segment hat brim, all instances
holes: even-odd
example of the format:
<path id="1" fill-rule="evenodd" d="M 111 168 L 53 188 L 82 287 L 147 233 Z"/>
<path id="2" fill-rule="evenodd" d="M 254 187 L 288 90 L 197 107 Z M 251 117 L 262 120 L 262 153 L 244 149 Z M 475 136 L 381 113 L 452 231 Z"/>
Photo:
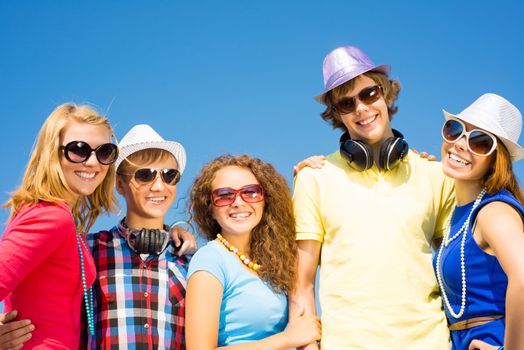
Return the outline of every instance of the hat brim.
<path id="1" fill-rule="evenodd" d="M 356 74 L 349 74 L 345 75 L 338 79 L 338 81 L 331 87 L 320 94 L 314 97 L 316 101 L 322 104 L 326 104 L 325 101 L 325 97 L 326 93 L 343 84 L 367 72 L 379 72 L 389 77 L 390 70 L 391 68 L 389 64 L 384 64 L 382 65 L 374 66 L 364 69 Z"/>
<path id="2" fill-rule="evenodd" d="M 147 142 L 137 143 L 127 146 L 120 147 L 118 159 L 115 164 L 117 170 L 124 159 L 134 153 L 147 149 L 161 149 L 166 151 L 172 154 L 175 158 L 178 164 L 178 169 L 182 175 L 185 168 L 186 162 L 186 153 L 184 147 L 180 144 L 176 142 L 172 141 L 155 141 L 151 142 Z"/>
<path id="3" fill-rule="evenodd" d="M 479 128 L 487 131 L 496 136 L 499 140 L 503 142 L 504 145 L 507 149 L 510 155 L 512 162 L 515 162 L 524 158 L 524 149 L 518 144 L 507 138 L 501 136 L 491 131 L 489 126 L 485 124 L 480 120 L 474 121 L 466 117 L 455 115 L 448 112 L 443 109 L 443 113 L 446 120 L 451 118 L 458 119 L 473 125 Z"/>

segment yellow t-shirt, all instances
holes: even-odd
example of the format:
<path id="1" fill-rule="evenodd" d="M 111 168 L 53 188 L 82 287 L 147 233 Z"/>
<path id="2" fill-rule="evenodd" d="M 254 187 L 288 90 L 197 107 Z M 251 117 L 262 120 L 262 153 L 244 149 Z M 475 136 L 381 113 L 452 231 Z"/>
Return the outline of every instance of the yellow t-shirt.
<path id="1" fill-rule="evenodd" d="M 314 240 L 322 242 L 319 293 L 322 316 L 322 349 L 333 350 L 353 349 L 378 350 L 406 349 L 429 350 L 449 349 L 449 334 L 432 265 L 431 241 L 441 237 L 454 205 L 453 182 L 443 174 L 440 163 L 427 161 L 412 153 L 396 168 L 388 172 L 381 172 L 374 166 L 365 172 L 358 172 L 350 168 L 338 151 L 327 157 L 326 165 L 321 169 L 304 168 L 296 178 L 293 198 L 298 240 Z"/>

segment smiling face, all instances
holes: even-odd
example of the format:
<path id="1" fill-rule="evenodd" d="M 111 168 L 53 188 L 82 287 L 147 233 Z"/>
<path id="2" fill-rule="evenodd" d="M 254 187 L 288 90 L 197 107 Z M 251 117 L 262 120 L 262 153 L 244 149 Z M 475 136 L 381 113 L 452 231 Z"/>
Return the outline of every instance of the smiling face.
<path id="1" fill-rule="evenodd" d="M 137 169 L 150 168 L 157 170 L 157 175 L 155 179 L 149 183 L 141 183 L 136 180 L 133 175 L 118 175 L 116 184 L 118 192 L 125 198 L 127 210 L 126 218 L 127 224 L 131 227 L 162 228 L 164 223 L 164 218 L 172 204 L 176 196 L 176 184 L 170 185 L 165 183 L 158 172 L 158 170 L 165 169 L 178 169 L 177 162 L 173 156 L 169 155 L 156 160 L 146 162 L 134 160 L 132 166 L 128 165 L 121 170 L 126 174 L 133 174 Z M 146 152 L 149 150 L 145 150 L 141 152 Z"/>
<path id="2" fill-rule="evenodd" d="M 368 105 L 356 98 L 356 108 L 354 112 L 346 114 L 341 114 L 340 116 L 352 139 L 363 141 L 373 146 L 379 144 L 385 139 L 393 136 L 390 124 L 388 109 L 385 99 L 381 96 L 378 100 Z M 359 75 L 355 80 L 354 88 L 345 95 L 347 97 L 355 97 L 364 89 L 371 87 L 377 84 L 374 80 L 369 77 L 364 75 Z"/>
<path id="3" fill-rule="evenodd" d="M 496 156 L 496 151 L 488 156 L 481 156 L 473 154 L 468 148 L 466 142 L 466 137 L 462 136 L 459 140 L 454 143 L 451 143 L 444 141 L 442 145 L 442 164 L 444 173 L 448 176 L 458 181 L 469 182 L 481 182 L 491 167 Z M 468 123 L 464 122 L 467 131 L 478 128 Z"/>
<path id="4" fill-rule="evenodd" d="M 262 218 L 264 210 L 264 201 L 253 203 L 248 203 L 244 201 L 240 195 L 237 195 L 233 203 L 229 205 L 220 207 L 214 206 L 212 210 L 213 218 L 217 221 L 221 228 L 221 233 L 223 236 L 234 235 L 241 235 L 250 234 L 254 227 L 258 225 Z M 260 184 L 251 171 L 245 168 L 234 166 L 226 166 L 216 172 L 214 179 L 211 186 L 211 190 L 228 187 L 237 190 L 247 185 L 256 184 Z"/>
<path id="5" fill-rule="evenodd" d="M 103 181 L 109 169 L 109 165 L 104 165 L 99 163 L 94 152 L 90 156 L 85 162 L 79 163 L 73 163 L 66 159 L 63 151 L 61 151 L 60 160 L 61 167 L 66 183 L 72 192 L 67 201 L 71 206 L 76 202 L 79 196 L 86 196 L 92 194 L 95 190 Z M 63 130 L 60 136 L 60 145 L 64 146 L 72 141 L 82 141 L 87 143 L 94 149 L 100 145 L 111 142 L 111 132 L 105 125 L 94 125 L 72 121 L 69 121 L 67 125 Z"/>

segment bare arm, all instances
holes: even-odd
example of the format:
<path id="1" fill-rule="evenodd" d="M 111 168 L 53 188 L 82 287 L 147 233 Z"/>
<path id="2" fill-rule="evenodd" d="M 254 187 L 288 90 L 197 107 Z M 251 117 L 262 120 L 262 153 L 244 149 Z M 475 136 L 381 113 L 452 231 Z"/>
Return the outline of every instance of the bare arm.
<path id="1" fill-rule="evenodd" d="M 255 342 L 217 348 L 220 307 L 223 293 L 223 286 L 214 276 L 205 271 L 199 271 L 190 277 L 187 288 L 186 297 L 186 346 L 188 350 L 213 350 L 217 349 L 252 350 L 285 350 L 320 339 L 320 321 L 313 316 L 298 315 L 294 322 L 290 322 L 287 329 L 282 332 Z"/>
<path id="2" fill-rule="evenodd" d="M 293 294 L 289 296 L 289 317 L 291 322 L 300 309 L 304 307 L 304 315 L 316 315 L 315 292 L 315 279 L 320 257 L 321 243 L 313 240 L 300 240 L 298 243 L 298 278 L 297 289 Z M 304 348 L 304 350 L 311 350 L 318 349 L 317 343 L 313 343 Z"/>
<path id="3" fill-rule="evenodd" d="M 497 258 L 508 277 L 508 286 L 506 296 L 506 314 L 505 349 L 511 350 L 524 348 L 524 314 L 524 278 L 524 228 L 522 219 L 517 211 L 508 204 L 501 202 L 492 202 L 480 210 L 474 235 L 480 246 L 489 254 L 494 254 Z"/>

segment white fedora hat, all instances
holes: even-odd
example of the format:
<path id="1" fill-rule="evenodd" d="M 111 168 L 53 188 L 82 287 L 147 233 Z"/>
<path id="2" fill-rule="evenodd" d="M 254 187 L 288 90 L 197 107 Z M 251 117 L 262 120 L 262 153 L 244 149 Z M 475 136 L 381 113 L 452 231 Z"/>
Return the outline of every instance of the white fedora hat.
<path id="1" fill-rule="evenodd" d="M 119 155 L 115 165 L 117 169 L 124 159 L 130 155 L 139 151 L 147 149 L 161 149 L 169 152 L 174 156 L 178 164 L 178 169 L 182 176 L 186 163 L 186 153 L 184 147 L 177 142 L 164 140 L 152 127 L 146 124 L 139 124 L 131 128 L 128 133 L 124 136 L 119 144 Z"/>
<path id="2" fill-rule="evenodd" d="M 456 116 L 443 110 L 444 115 L 446 119 L 453 118 L 459 119 L 491 133 L 501 140 L 507 148 L 513 162 L 517 161 L 524 158 L 524 149 L 517 143 L 522 129 L 522 116 L 519 110 L 512 104 L 501 96 L 491 93 L 486 93 L 480 97 L 472 104 Z"/>

